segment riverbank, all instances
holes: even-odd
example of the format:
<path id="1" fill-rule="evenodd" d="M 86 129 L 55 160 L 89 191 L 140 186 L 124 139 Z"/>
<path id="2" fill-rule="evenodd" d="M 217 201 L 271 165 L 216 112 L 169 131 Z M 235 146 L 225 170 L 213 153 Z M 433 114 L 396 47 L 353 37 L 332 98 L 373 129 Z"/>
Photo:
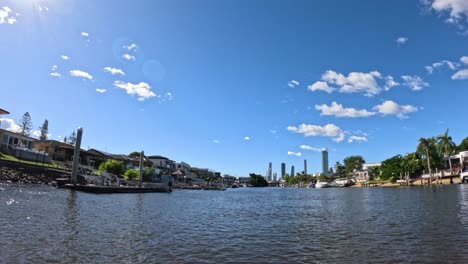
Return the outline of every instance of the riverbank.
<path id="1" fill-rule="evenodd" d="M 16 162 L 2 160 L 0 163 L 0 182 L 8 182 L 28 184 L 49 184 L 57 178 L 67 176 L 67 174 L 61 171 L 49 168 L 39 166 L 35 166 L 26 164 L 19 164 Z"/>
<path id="2" fill-rule="evenodd" d="M 458 175 L 456 175 L 452 177 L 452 184 L 450 177 L 446 177 L 439 180 L 433 180 L 432 183 L 434 185 L 446 185 L 457 184 L 461 181 Z M 398 183 L 387 182 L 385 183 L 378 183 L 374 186 L 377 187 L 395 187 L 406 186 L 406 185 Z M 421 179 L 416 179 L 409 185 L 412 186 L 423 186 L 428 185 L 428 183 L 427 179 L 423 179 L 421 182 Z M 360 184 L 356 184 L 350 187 L 354 188 L 365 188 Z"/>

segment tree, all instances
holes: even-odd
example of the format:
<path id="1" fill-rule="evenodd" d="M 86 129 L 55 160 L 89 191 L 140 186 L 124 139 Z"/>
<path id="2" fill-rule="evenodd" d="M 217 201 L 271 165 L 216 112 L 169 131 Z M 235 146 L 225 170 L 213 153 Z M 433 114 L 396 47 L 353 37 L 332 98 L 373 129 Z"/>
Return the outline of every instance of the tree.
<path id="1" fill-rule="evenodd" d="M 40 128 L 39 126 L 40 133 L 40 137 L 38 138 L 42 141 L 43 141 L 47 140 L 48 134 L 48 121 L 46 118 L 42 126 Z"/>
<path id="2" fill-rule="evenodd" d="M 351 156 L 347 157 L 343 160 L 345 168 L 345 171 L 346 175 L 349 175 L 355 172 L 355 171 L 359 171 L 362 170 L 362 166 L 365 162 L 365 161 L 362 156 L 358 155 L 354 155 L 356 156 Z"/>
<path id="3" fill-rule="evenodd" d="M 248 175 L 250 176 L 249 182 L 252 186 L 257 187 L 267 187 L 269 185 L 268 183 L 263 176 L 252 173 Z"/>
<path id="4" fill-rule="evenodd" d="M 122 161 L 112 160 L 107 160 L 107 161 L 100 164 L 98 169 L 101 171 L 103 171 L 114 174 L 119 176 L 125 173 L 125 168 Z"/>
<path id="5" fill-rule="evenodd" d="M 73 131 L 68 138 L 68 143 L 72 145 L 75 145 L 77 139 L 76 137 L 76 133 L 77 132 Z"/>
<path id="6" fill-rule="evenodd" d="M 346 169 L 344 165 L 343 165 L 338 161 L 337 161 L 334 166 L 335 167 L 335 171 L 338 176 L 339 174 L 339 177 L 345 177 Z"/>
<path id="7" fill-rule="evenodd" d="M 460 144 L 458 145 L 457 149 L 459 152 L 468 150 L 468 137 L 466 137 L 466 138 L 462 140 Z"/>
<path id="8" fill-rule="evenodd" d="M 402 158 L 401 162 L 401 166 L 404 172 L 408 172 L 411 178 L 421 174 L 423 169 L 422 159 L 421 159 L 419 154 L 416 152 L 412 152 L 414 153 L 408 153 L 404 156 Z"/>
<path id="9" fill-rule="evenodd" d="M 394 180 L 395 176 L 399 175 L 402 171 L 401 163 L 402 159 L 402 155 L 396 155 L 384 161 L 383 161 L 380 168 L 381 172 L 380 177 L 380 179 L 385 180 Z"/>
<path id="10" fill-rule="evenodd" d="M 64 143 L 67 143 L 68 141 L 67 137 L 65 136 L 63 140 Z"/>
<path id="11" fill-rule="evenodd" d="M 417 147 L 417 151 L 421 156 L 421 157 L 426 159 L 427 163 L 428 171 L 429 171 L 429 175 L 432 175 L 431 165 L 430 158 L 431 160 L 431 155 L 435 147 L 434 144 L 435 140 L 433 140 L 430 138 L 420 138 L 419 141 L 419 143 Z M 432 182 L 432 177 L 431 180 Z"/>
<path id="12" fill-rule="evenodd" d="M 25 112 L 19 122 L 20 124 L 20 134 L 23 136 L 29 136 L 31 132 L 32 128 L 32 121 L 29 112 Z"/>
<path id="13" fill-rule="evenodd" d="M 447 129 L 445 133 L 441 135 L 437 136 L 437 142 L 439 150 L 439 153 L 443 155 L 448 159 L 451 173 L 452 173 L 452 165 L 450 157 L 455 152 L 456 148 L 456 144 L 452 141 L 452 137 L 447 135 L 449 130 Z"/>
<path id="14" fill-rule="evenodd" d="M 138 178 L 139 174 L 139 172 L 137 170 L 130 168 L 126 170 L 124 174 L 124 178 L 128 180 L 132 180 Z"/>
<path id="15" fill-rule="evenodd" d="M 373 180 L 379 178 L 381 173 L 381 169 L 380 166 L 370 166 L 372 167 L 368 167 L 369 180 Z"/>
<path id="16" fill-rule="evenodd" d="M 140 156 L 140 152 L 134 151 L 135 152 L 131 152 L 128 156 L 132 158 L 136 158 L 135 157 L 139 158 Z"/>
<path id="17" fill-rule="evenodd" d="M 331 175 L 334 173 L 333 167 L 330 167 L 328 171 L 328 174 Z"/>

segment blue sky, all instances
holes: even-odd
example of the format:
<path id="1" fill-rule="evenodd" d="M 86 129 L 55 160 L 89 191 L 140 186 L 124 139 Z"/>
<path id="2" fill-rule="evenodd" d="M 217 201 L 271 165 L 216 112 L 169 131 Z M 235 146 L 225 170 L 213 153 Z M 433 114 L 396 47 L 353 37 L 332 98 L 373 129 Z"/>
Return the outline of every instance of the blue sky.
<path id="1" fill-rule="evenodd" d="M 303 159 L 308 159 L 309 172 L 320 172 L 320 149 L 329 148 L 330 165 L 350 155 L 362 155 L 367 162 L 379 162 L 394 155 L 414 151 L 419 138 L 439 135 L 447 129 L 457 144 L 468 135 L 465 108 L 468 97 L 468 2 L 454 0 L 394 1 L 216 1 L 202 0 L 196 1 L 24 0 L 0 1 L 1 107 L 12 113 L 3 117 L 2 128 L 13 129 L 24 112 L 30 111 L 35 131 L 47 117 L 51 138 L 61 140 L 79 126 L 84 128 L 83 148 L 90 147 L 118 154 L 143 149 L 147 155 L 163 155 L 172 159 L 238 176 L 244 176 L 251 172 L 264 174 L 271 160 L 277 173 L 282 162 L 302 170 Z"/>

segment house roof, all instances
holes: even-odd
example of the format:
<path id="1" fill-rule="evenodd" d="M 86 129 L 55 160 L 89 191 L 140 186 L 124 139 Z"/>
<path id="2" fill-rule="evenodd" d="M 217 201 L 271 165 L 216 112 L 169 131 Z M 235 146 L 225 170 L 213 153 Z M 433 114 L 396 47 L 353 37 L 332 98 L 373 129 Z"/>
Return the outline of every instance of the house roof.
<path id="1" fill-rule="evenodd" d="M 130 161 L 133 159 L 123 154 L 115 154 L 117 155 L 112 155 L 112 158 L 116 160 L 129 161 Z"/>
<path id="2" fill-rule="evenodd" d="M 38 139 L 28 136 L 21 136 L 21 134 L 14 132 L 4 129 L 1 129 L 0 127 L 0 131 L 2 131 L 12 134 L 17 135 L 19 137 L 23 137 L 23 139 L 24 139 L 27 140 L 25 139 L 31 140 L 35 142 L 39 140 Z"/>
<path id="3" fill-rule="evenodd" d="M 0 115 L 5 114 L 11 114 L 9 112 L 5 110 L 0 108 Z"/>
<path id="4" fill-rule="evenodd" d="M 95 149 L 89 149 L 87 152 L 91 154 L 94 154 L 100 156 L 111 157 L 112 159 L 113 155 L 114 154 L 112 154 L 102 151 Z"/>
<path id="5" fill-rule="evenodd" d="M 147 156 L 147 158 L 152 159 L 160 159 L 169 160 L 168 158 L 163 156 L 157 155 L 153 155 L 151 156 Z"/>

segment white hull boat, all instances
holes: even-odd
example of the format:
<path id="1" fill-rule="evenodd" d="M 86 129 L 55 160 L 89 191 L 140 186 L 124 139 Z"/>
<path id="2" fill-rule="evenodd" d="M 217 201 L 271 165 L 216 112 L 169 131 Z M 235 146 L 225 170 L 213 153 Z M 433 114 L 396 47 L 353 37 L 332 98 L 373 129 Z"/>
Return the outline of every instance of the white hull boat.
<path id="1" fill-rule="evenodd" d="M 321 181 L 317 181 L 315 185 L 315 188 L 325 188 L 330 187 L 329 183 L 327 182 Z"/>

